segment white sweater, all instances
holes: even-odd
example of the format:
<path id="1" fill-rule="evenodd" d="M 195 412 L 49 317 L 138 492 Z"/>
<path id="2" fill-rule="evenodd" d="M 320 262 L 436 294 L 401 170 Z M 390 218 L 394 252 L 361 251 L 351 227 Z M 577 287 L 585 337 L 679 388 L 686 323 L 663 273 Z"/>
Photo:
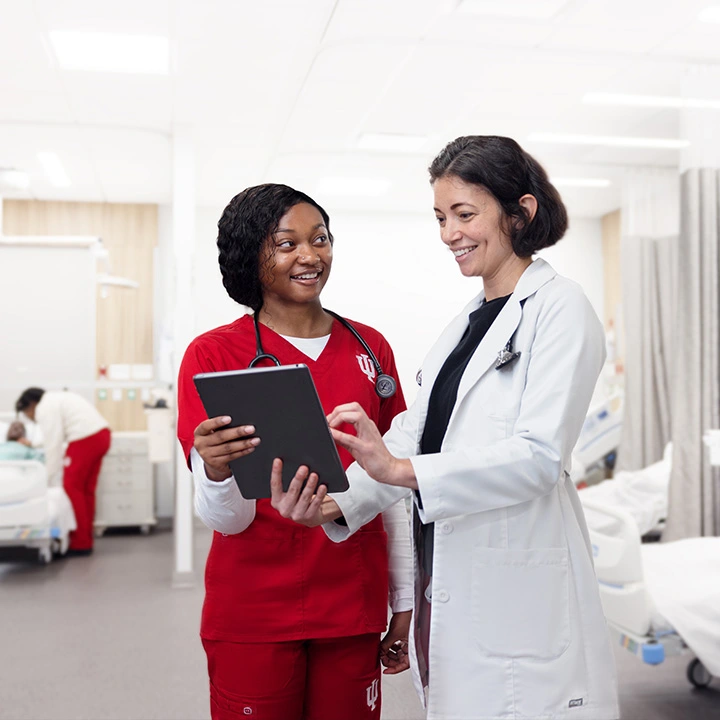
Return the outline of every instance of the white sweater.
<path id="1" fill-rule="evenodd" d="M 58 392 L 46 390 L 36 408 L 35 418 L 42 432 L 48 477 L 52 480 L 56 474 L 61 472 L 63 466 L 64 444 L 90 437 L 109 425 L 93 405 L 80 395 L 67 391 Z"/>

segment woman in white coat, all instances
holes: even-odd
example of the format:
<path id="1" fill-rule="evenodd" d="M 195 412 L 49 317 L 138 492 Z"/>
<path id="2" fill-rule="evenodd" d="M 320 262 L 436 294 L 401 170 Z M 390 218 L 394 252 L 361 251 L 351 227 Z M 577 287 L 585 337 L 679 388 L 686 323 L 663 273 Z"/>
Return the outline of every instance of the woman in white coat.
<path id="1" fill-rule="evenodd" d="M 446 328 L 422 364 L 421 388 L 414 406 L 397 417 L 384 439 L 357 404 L 339 406 L 328 418 L 337 442 L 347 448 L 358 462 L 349 469 L 350 491 L 328 497 L 313 474 L 300 493 L 308 469 L 301 467 L 287 493 L 282 493 L 276 460 L 273 480 L 274 504 L 280 513 L 306 524 L 323 524 L 330 538 L 341 542 L 408 491 L 412 491 L 415 558 L 414 630 L 409 649 L 415 682 L 432 720 L 535 718 L 613 720 L 618 717 L 614 661 L 599 596 L 584 517 L 569 473 L 571 453 L 579 435 L 605 355 L 603 328 L 581 288 L 532 254 L 559 241 L 568 226 L 564 205 L 540 165 L 509 138 L 474 136 L 455 139 L 433 160 L 430 171 L 441 238 L 452 252 L 463 275 L 482 277 L 483 289 Z M 343 422 L 354 426 L 355 436 L 337 430 Z"/>

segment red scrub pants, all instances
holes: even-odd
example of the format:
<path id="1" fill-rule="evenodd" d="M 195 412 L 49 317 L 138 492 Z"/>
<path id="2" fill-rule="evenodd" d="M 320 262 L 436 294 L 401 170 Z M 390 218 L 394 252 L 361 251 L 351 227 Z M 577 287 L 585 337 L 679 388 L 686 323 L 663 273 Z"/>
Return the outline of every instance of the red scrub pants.
<path id="1" fill-rule="evenodd" d="M 95 513 L 95 492 L 103 458 L 110 446 L 111 435 L 109 429 L 106 428 L 93 435 L 70 443 L 66 449 L 63 486 L 72 504 L 76 519 L 77 529 L 71 532 L 69 546 L 70 550 L 91 550 L 93 546 L 93 524 Z"/>
<path id="2" fill-rule="evenodd" d="M 208 662 L 212 720 L 336 720 L 379 720 L 381 707 L 379 650 L 380 634 L 372 634 L 342 638 L 252 644 L 203 640 Z"/>

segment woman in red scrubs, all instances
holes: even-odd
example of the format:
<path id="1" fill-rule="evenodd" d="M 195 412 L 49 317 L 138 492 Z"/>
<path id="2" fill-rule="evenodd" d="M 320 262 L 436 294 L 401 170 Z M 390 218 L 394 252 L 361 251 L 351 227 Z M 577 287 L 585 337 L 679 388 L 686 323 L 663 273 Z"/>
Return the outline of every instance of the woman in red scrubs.
<path id="1" fill-rule="evenodd" d="M 258 320 L 263 352 L 276 356 L 282 364 L 305 363 L 310 369 L 325 411 L 347 402 L 358 401 L 383 432 L 405 405 L 401 389 L 387 399 L 375 392 L 376 371 L 360 341 L 344 325 L 323 309 L 319 298 L 332 266 L 333 242 L 327 214 L 312 198 L 287 186 L 270 184 L 249 188 L 232 199 L 218 223 L 219 261 L 225 287 L 230 297 L 254 312 L 197 337 L 186 350 L 179 375 L 178 396 L 179 408 L 178 435 L 195 478 L 195 506 L 202 520 L 215 531 L 206 569 L 206 592 L 200 632 L 208 660 L 212 720 L 254 717 L 271 720 L 377 720 L 380 716 L 380 659 L 391 674 L 407 668 L 406 644 L 411 610 L 412 580 L 407 514 L 402 503 L 374 519 L 345 544 L 332 543 L 321 528 L 305 528 L 279 516 L 267 500 L 246 500 L 241 496 L 227 463 L 252 452 L 259 439 L 251 439 L 254 427 L 227 428 L 230 418 L 207 418 L 191 378 L 198 373 L 248 368 L 256 353 L 254 317 Z M 385 374 L 398 377 L 392 351 L 380 332 L 352 321 L 378 359 Z M 394 614 L 387 634 L 380 640 L 387 625 L 388 601 Z M 351 465 L 351 455 L 339 449 L 344 467 Z"/>

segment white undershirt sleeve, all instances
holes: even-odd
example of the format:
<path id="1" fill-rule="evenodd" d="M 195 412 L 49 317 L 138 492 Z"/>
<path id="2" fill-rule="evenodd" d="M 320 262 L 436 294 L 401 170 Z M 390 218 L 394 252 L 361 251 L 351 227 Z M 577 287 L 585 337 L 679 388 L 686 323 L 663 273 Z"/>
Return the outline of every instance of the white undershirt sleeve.
<path id="1" fill-rule="evenodd" d="M 211 529 L 224 534 L 237 534 L 247 529 L 255 517 L 256 501 L 243 498 L 232 475 L 224 481 L 218 482 L 210 481 L 205 472 L 204 462 L 197 451 L 193 447 L 190 457 L 195 489 L 194 502 L 196 512 L 206 526 Z"/>
<path id="2" fill-rule="evenodd" d="M 389 604 L 393 613 L 412 610 L 413 604 L 413 584 L 414 584 L 409 521 L 404 498 L 393 505 L 382 513 L 383 522 L 388 538 L 389 582 Z"/>

